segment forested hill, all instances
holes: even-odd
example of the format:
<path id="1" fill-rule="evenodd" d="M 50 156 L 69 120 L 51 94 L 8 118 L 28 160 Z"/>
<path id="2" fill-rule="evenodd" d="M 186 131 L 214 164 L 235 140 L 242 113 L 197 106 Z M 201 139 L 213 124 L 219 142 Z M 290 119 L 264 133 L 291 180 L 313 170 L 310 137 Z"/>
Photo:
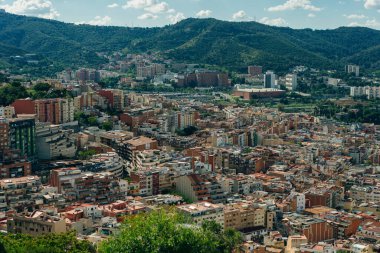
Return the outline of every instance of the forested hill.
<path id="1" fill-rule="evenodd" d="M 354 28 L 344 27 L 332 30 L 321 30 L 281 28 L 269 26 L 254 22 L 230 22 L 211 19 L 186 19 L 174 25 L 156 28 L 101 27 L 86 25 L 78 25 L 43 19 L 16 15 L 5 13 L 0 13 L 0 56 L 4 61 L 10 56 L 25 53 L 36 53 L 51 61 L 70 66 L 89 65 L 96 65 L 105 61 L 97 56 L 96 52 L 109 52 L 126 49 L 130 52 L 141 52 L 156 51 L 183 62 L 212 64 L 219 65 L 234 69 L 241 69 L 250 64 L 259 64 L 275 70 L 284 70 L 296 65 L 306 65 L 319 68 L 341 67 L 346 63 L 356 63 L 368 68 L 380 68 L 380 31 L 364 28 Z"/>

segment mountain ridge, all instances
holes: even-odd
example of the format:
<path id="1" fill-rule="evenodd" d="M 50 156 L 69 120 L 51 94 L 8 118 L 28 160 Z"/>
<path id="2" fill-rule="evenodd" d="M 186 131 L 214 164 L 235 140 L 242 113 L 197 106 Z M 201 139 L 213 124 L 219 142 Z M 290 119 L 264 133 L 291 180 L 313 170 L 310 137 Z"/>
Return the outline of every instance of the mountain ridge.
<path id="1" fill-rule="evenodd" d="M 133 28 L 127 27 L 79 25 L 52 20 L 17 15 L 6 13 L 0 13 L 0 42 L 7 50 L 0 50 L 0 55 L 5 59 L 16 52 L 36 53 L 54 62 L 58 62 L 65 66 L 96 66 L 106 61 L 99 57 L 96 52 L 112 52 L 126 49 L 130 52 L 157 52 L 181 62 L 208 64 L 223 66 L 235 70 L 244 70 L 247 65 L 258 64 L 274 70 L 285 71 L 294 65 L 305 65 L 322 69 L 339 68 L 348 63 L 358 64 L 367 68 L 380 68 L 380 31 L 368 28 L 354 27 L 342 27 L 335 29 L 320 30 L 304 29 L 294 29 L 287 27 L 274 27 L 255 22 L 232 22 L 213 19 L 200 19 L 190 18 L 173 25 L 150 28 Z"/>

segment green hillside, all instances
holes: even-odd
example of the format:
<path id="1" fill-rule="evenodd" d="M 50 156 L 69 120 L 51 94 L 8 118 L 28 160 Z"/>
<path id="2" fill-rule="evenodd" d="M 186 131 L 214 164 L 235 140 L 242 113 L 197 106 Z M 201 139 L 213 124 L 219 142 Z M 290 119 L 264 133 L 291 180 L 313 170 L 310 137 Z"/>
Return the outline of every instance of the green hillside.
<path id="1" fill-rule="evenodd" d="M 325 30 L 297 29 L 273 27 L 254 22 L 230 22 L 213 19 L 187 19 L 174 25 L 157 28 L 97 27 L 97 26 L 69 24 L 50 20 L 0 13 L 0 59 L 5 62 L 10 55 L 16 55 L 24 53 L 36 53 L 59 66 L 96 66 L 107 61 L 97 56 L 96 52 L 111 52 L 127 48 L 129 52 L 143 52 L 154 51 L 183 62 L 219 65 L 234 69 L 245 69 L 248 64 L 259 64 L 271 69 L 282 71 L 296 65 L 306 65 L 322 69 L 334 67 L 340 68 L 347 63 L 356 63 L 368 68 L 377 68 L 380 64 L 380 31 L 364 28 L 351 28 L 345 27 L 332 30 Z"/>

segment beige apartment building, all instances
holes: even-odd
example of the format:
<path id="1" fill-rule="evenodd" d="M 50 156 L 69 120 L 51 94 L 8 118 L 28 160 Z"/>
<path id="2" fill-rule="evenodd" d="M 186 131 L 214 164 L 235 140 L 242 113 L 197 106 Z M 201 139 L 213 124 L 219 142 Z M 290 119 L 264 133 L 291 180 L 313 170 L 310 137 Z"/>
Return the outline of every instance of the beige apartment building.
<path id="1" fill-rule="evenodd" d="M 236 203 L 225 206 L 224 211 L 224 229 L 231 228 L 238 230 L 242 230 L 246 229 L 262 227 L 271 230 L 273 230 L 275 213 L 266 209 L 262 207 L 257 207 L 251 204 L 245 203 Z"/>
<path id="2" fill-rule="evenodd" d="M 17 233 L 28 234 L 34 236 L 38 236 L 46 234 L 57 233 L 66 233 L 66 224 L 65 220 L 59 217 L 55 216 L 48 215 L 47 213 L 40 211 L 34 211 L 33 213 L 26 215 L 18 215 L 14 216 L 12 220 L 8 220 L 7 224 L 7 228 L 8 232 L 13 233 Z"/>
<path id="3" fill-rule="evenodd" d="M 302 244 L 307 244 L 308 242 L 308 240 L 306 236 L 304 235 L 293 235 L 288 237 L 288 242 L 285 251 L 287 253 L 292 253 L 299 252 Z"/>
<path id="4" fill-rule="evenodd" d="M 200 202 L 198 203 L 179 206 L 177 208 L 184 213 L 190 216 L 197 225 L 201 225 L 204 221 L 214 221 L 219 224 L 223 227 L 224 225 L 224 216 L 223 205 L 218 204 L 214 204 L 207 202 Z"/>

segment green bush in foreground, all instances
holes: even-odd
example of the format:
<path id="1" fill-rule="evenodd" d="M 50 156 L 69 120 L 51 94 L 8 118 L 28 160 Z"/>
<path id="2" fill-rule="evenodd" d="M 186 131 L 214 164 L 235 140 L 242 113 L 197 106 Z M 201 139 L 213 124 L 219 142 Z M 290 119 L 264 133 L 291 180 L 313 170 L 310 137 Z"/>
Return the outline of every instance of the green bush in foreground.
<path id="1" fill-rule="evenodd" d="M 145 214 L 141 214 L 127 219 L 119 234 L 103 242 L 99 247 L 99 252 L 104 253 L 122 252 L 135 253 L 174 253 L 178 252 L 197 253 L 230 252 L 238 246 L 240 242 L 240 235 L 237 231 L 231 230 L 223 231 L 222 227 L 214 222 L 205 222 L 202 227 L 196 227 L 190 222 L 189 218 L 173 210 L 159 210 Z"/>
<path id="2" fill-rule="evenodd" d="M 74 253 L 96 253 L 95 249 L 90 243 L 86 241 L 78 240 L 74 232 L 69 233 L 61 234 L 52 234 L 44 236 L 34 237 L 28 235 L 16 234 L 12 234 L 0 235 L 0 252 L 9 253 L 68 253 L 66 252 Z"/>

